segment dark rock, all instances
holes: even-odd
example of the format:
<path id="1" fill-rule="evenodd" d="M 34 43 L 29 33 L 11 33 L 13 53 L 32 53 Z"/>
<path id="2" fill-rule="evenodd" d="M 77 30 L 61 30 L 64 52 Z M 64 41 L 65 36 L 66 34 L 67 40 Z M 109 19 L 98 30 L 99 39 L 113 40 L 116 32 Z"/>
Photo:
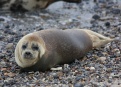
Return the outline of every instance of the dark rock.
<path id="1" fill-rule="evenodd" d="M 5 32 L 4 33 L 13 35 L 16 34 L 13 30 L 7 29 L 3 31 Z"/>
<path id="2" fill-rule="evenodd" d="M 2 53 L 0 53 L 0 57 L 1 59 L 5 57 L 6 56 Z"/>
<path id="3" fill-rule="evenodd" d="M 1 35 L 0 36 L 0 40 L 3 40 L 5 37 Z"/>
<path id="4" fill-rule="evenodd" d="M 8 29 L 9 27 L 10 29 L 10 24 L 9 26 L 8 24 L 4 27 Z"/>
<path id="5" fill-rule="evenodd" d="M 121 12 L 121 10 L 119 9 L 112 9 L 112 13 L 115 14 L 120 14 Z"/>
<path id="6" fill-rule="evenodd" d="M 5 21 L 5 19 L 4 18 L 0 18 L 0 21 Z"/>
<path id="7" fill-rule="evenodd" d="M 112 80 L 110 79 L 107 81 L 110 83 L 112 83 Z"/>
<path id="8" fill-rule="evenodd" d="M 105 3 L 107 1 L 105 0 L 98 0 L 99 3 Z"/>
<path id="9" fill-rule="evenodd" d="M 106 27 L 110 27 L 110 22 L 106 22 L 105 25 Z"/>
<path id="10" fill-rule="evenodd" d="M 100 16 L 95 14 L 95 15 L 92 16 L 93 19 L 98 20 L 100 19 Z"/>

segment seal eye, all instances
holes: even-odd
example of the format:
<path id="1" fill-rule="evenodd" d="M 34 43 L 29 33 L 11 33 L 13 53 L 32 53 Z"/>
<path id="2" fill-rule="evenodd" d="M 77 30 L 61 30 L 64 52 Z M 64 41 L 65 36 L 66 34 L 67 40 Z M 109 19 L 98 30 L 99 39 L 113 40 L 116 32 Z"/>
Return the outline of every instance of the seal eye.
<path id="1" fill-rule="evenodd" d="M 40 48 L 37 46 L 32 46 L 33 51 L 34 50 L 38 50 Z"/>
<path id="2" fill-rule="evenodd" d="M 22 49 L 26 49 L 26 47 L 28 46 L 24 45 L 23 44 Z"/>

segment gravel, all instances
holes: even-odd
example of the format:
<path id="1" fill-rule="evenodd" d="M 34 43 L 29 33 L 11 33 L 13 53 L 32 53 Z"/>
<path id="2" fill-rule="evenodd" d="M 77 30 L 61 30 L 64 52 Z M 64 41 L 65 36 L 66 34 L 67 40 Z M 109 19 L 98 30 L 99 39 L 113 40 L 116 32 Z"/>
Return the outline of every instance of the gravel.
<path id="1" fill-rule="evenodd" d="M 120 20 L 121 13 L 120 9 L 121 1 L 119 0 L 95 0 L 95 2 L 92 1 L 94 0 L 83 0 L 82 3 L 78 4 L 59 2 L 53 4 L 43 11 L 36 11 L 32 12 L 22 13 L 0 12 L 0 87 L 121 87 L 121 18 Z M 19 73 L 20 67 L 15 63 L 14 54 L 15 47 L 17 43 L 20 39 L 23 36 L 31 32 L 37 31 L 40 30 L 47 29 L 49 28 L 64 29 L 71 28 L 69 29 L 78 28 L 87 28 L 94 31 L 109 37 L 113 38 L 117 38 L 117 40 L 113 42 L 109 43 L 102 47 L 101 48 L 90 51 L 82 60 L 76 60 L 72 63 L 70 64 L 58 65 L 58 66 L 57 70 L 52 71 L 52 70 L 44 72 L 39 72 Z"/>

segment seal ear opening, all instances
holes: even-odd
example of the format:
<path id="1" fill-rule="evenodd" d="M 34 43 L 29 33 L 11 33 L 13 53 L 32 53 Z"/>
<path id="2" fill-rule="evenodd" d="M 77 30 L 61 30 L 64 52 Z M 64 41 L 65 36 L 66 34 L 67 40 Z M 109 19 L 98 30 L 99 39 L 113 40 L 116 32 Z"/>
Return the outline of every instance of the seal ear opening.
<path id="1" fill-rule="evenodd" d="M 98 48 L 110 42 L 114 41 L 114 39 L 109 38 L 102 35 L 98 33 L 94 32 L 90 30 L 84 29 L 85 32 L 89 35 L 91 39 L 93 44 L 93 48 Z"/>

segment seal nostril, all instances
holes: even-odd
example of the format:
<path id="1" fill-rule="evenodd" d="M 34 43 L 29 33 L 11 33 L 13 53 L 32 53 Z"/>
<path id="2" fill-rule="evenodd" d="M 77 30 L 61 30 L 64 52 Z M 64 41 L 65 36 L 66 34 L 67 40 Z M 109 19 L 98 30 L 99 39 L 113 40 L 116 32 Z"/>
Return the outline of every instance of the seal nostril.
<path id="1" fill-rule="evenodd" d="M 29 52 L 24 53 L 27 55 L 31 55 L 31 53 Z"/>

